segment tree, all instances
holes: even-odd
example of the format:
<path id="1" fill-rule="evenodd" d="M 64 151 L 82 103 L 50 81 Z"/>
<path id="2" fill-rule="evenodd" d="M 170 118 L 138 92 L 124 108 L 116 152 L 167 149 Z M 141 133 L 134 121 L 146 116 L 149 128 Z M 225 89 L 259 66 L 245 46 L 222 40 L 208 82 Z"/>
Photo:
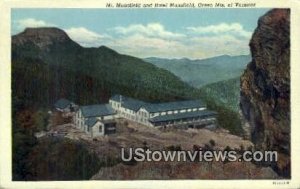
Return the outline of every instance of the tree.
<path id="1" fill-rule="evenodd" d="M 13 164 L 12 162 L 13 174 L 13 180 L 27 180 L 25 179 L 33 173 L 29 172 L 31 164 L 28 163 L 28 156 L 30 153 L 34 145 L 35 146 L 37 142 L 37 141 L 33 134 L 35 128 L 33 116 L 32 117 L 33 112 L 29 110 L 23 110 L 19 112 L 12 111 L 16 113 L 12 116 L 16 119 L 14 120 L 13 121 L 12 152 Z"/>
<path id="2" fill-rule="evenodd" d="M 48 122 L 49 116 L 49 115 L 45 110 L 43 111 L 44 110 L 40 110 L 36 112 L 33 115 L 34 122 L 36 130 L 38 131 L 42 131 L 47 129 Z"/>
<path id="3" fill-rule="evenodd" d="M 214 140 L 212 138 L 209 142 L 212 148 L 214 148 L 216 144 Z"/>

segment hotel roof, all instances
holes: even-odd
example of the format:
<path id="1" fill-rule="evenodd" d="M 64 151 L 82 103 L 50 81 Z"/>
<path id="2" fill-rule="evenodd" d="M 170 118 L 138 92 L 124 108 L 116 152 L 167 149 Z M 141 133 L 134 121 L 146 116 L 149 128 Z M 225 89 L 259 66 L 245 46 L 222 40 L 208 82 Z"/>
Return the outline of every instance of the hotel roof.
<path id="1" fill-rule="evenodd" d="M 86 124 L 90 127 L 94 126 L 96 123 L 98 121 L 96 117 L 91 117 L 87 119 Z"/>
<path id="2" fill-rule="evenodd" d="M 54 106 L 55 108 L 64 109 L 68 107 L 72 102 L 66 99 L 62 98 L 60 99 L 59 100 L 55 102 Z"/>
<path id="3" fill-rule="evenodd" d="M 169 102 L 163 103 L 150 104 L 150 103 L 144 106 L 143 107 L 149 112 L 162 112 L 174 110 L 186 109 L 201 108 L 205 107 L 205 105 L 201 102 L 203 101 L 197 100 L 186 100 L 184 101 Z"/>
<path id="4" fill-rule="evenodd" d="M 146 105 L 144 104 L 148 104 L 146 102 L 138 100 L 128 97 L 127 97 L 120 95 L 113 95 L 115 96 L 111 97 L 111 101 L 112 100 L 119 102 L 122 101 L 122 106 L 126 108 L 134 111 L 138 111 L 138 110 L 140 107 Z"/>
<path id="5" fill-rule="evenodd" d="M 112 115 L 116 113 L 113 109 L 109 104 L 95 104 L 97 105 L 93 105 L 81 106 L 80 108 L 84 117 L 97 117 L 101 116 Z"/>
<path id="6" fill-rule="evenodd" d="M 158 122 L 164 122 L 169 121 L 180 120 L 190 118 L 203 118 L 217 115 L 217 113 L 213 111 L 201 110 L 203 111 L 195 111 L 183 113 L 173 114 L 165 115 L 161 116 L 157 116 L 149 119 L 149 121 L 153 123 Z"/>
<path id="7" fill-rule="evenodd" d="M 200 100 L 188 100 L 172 102 L 158 103 L 149 103 L 131 98 L 120 95 L 115 95 L 110 99 L 118 102 L 122 101 L 122 106 L 128 109 L 135 110 L 133 111 L 138 111 L 140 107 L 144 107 L 147 111 L 151 113 L 154 112 L 162 112 L 174 110 L 186 109 L 201 108 L 205 107 L 205 104 Z"/>

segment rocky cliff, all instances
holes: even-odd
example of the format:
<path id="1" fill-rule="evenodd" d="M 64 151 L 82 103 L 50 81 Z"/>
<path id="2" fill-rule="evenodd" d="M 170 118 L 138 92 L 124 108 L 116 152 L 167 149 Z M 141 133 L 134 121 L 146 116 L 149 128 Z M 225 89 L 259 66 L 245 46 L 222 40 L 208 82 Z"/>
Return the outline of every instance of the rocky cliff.
<path id="1" fill-rule="evenodd" d="M 257 149 L 264 150 L 275 150 L 279 152 L 278 162 L 271 166 L 281 175 L 285 177 L 290 177 L 290 87 L 290 9 L 273 9 L 260 18 L 256 29 L 250 42 L 252 58 L 241 78 L 241 95 L 240 104 L 242 113 L 245 120 L 245 125 L 250 127 L 251 140 L 255 145 Z"/>
<path id="2" fill-rule="evenodd" d="M 63 42 L 69 40 L 71 40 L 70 39 L 66 33 L 62 30 L 57 28 L 38 28 L 40 29 L 32 28 L 26 28 L 23 32 L 19 34 L 12 37 L 12 44 L 15 45 L 21 45 L 29 41 L 35 44 L 40 47 L 43 47 L 53 43 L 53 41 L 59 42 Z"/>

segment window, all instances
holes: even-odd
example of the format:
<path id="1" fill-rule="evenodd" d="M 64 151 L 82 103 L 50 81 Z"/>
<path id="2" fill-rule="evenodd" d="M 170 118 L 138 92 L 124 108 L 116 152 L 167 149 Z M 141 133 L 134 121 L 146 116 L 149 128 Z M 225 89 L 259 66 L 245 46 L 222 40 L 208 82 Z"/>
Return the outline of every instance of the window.
<path id="1" fill-rule="evenodd" d="M 103 128 L 102 130 L 102 125 L 99 125 L 99 133 L 103 133 L 102 132 Z"/>

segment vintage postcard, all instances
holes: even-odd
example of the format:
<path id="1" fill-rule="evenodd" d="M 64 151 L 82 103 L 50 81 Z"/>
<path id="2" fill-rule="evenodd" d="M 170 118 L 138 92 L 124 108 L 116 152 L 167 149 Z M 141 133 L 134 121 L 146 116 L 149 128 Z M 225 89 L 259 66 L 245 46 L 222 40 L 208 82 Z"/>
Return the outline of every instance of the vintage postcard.
<path id="1" fill-rule="evenodd" d="M 6 1 L 1 3 L 1 60 L 3 64 L 1 74 L 1 113 L 2 128 L 1 135 L 1 188 L 117 188 L 187 188 L 207 188 L 250 188 L 299 188 L 299 134 L 297 114 L 299 90 L 297 86 L 299 65 L 296 65 L 299 47 L 298 29 L 299 19 L 297 1 L 175 1 L 114 1 Z"/>

